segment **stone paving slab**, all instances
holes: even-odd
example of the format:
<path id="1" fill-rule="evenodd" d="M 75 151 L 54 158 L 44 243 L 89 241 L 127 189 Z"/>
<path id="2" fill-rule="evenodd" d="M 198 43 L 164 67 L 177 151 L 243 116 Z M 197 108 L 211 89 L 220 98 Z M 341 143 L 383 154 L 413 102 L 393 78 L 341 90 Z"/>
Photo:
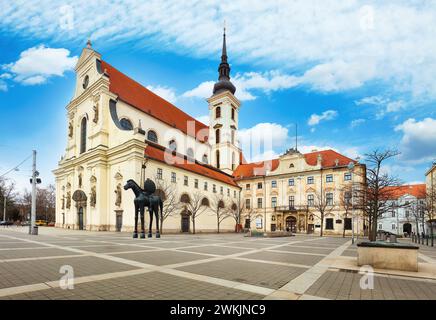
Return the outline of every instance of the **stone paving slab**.
<path id="1" fill-rule="evenodd" d="M 6 288 L 58 280 L 64 275 L 59 273 L 61 266 L 66 265 L 72 266 L 76 277 L 106 273 L 118 271 L 125 271 L 135 269 L 135 267 L 119 263 L 96 257 L 84 256 L 86 257 L 78 257 L 51 259 L 47 260 L 25 261 L 6 262 L 0 263 L 0 288 Z"/>
<path id="2" fill-rule="evenodd" d="M 24 243 L 0 243 L 0 249 L 7 249 L 24 248 L 35 248 L 43 246 L 41 245 L 40 245 L 32 243 L 22 242 Z"/>
<path id="3" fill-rule="evenodd" d="M 206 247 L 189 248 L 183 249 L 184 251 L 210 254 L 221 255 L 227 255 L 245 252 L 249 250 L 245 249 L 233 248 L 214 246 L 204 246 Z"/>
<path id="4" fill-rule="evenodd" d="M 148 264 L 157 265 L 167 265 L 185 262 L 210 258 L 210 256 L 198 254 L 192 254 L 183 252 L 179 252 L 166 250 L 167 251 L 157 251 L 138 253 L 112 254 L 115 256 L 144 263 Z"/>
<path id="5" fill-rule="evenodd" d="M 262 252 L 261 254 L 257 253 L 240 256 L 243 258 L 255 259 L 273 261 L 289 263 L 305 265 L 313 265 L 320 261 L 324 257 L 320 256 L 316 256 L 299 254 L 287 253 L 272 252 L 266 251 L 268 252 Z"/>
<path id="6" fill-rule="evenodd" d="M 152 249 L 144 247 L 135 246 L 123 245 L 103 245 L 105 246 L 97 245 L 99 246 L 82 247 L 78 247 L 78 250 L 79 249 L 96 253 L 113 253 L 120 252 L 133 251 L 144 250 L 142 251 L 152 250 Z"/>
<path id="7" fill-rule="evenodd" d="M 233 259 L 226 259 L 224 260 L 216 261 L 194 265 L 178 268 L 178 270 L 224 279 L 268 288 L 277 289 L 285 284 L 305 271 L 307 268 L 302 268 L 285 266 L 251 262 Z"/>
<path id="8" fill-rule="evenodd" d="M 335 249 L 330 248 L 326 248 L 310 247 L 312 248 L 306 247 L 299 247 L 291 245 L 289 245 L 287 246 L 281 247 L 280 250 L 283 251 L 297 252 L 308 253 L 324 254 L 326 255 Z"/>
<path id="9" fill-rule="evenodd" d="M 360 279 L 363 277 L 358 272 L 344 271 L 327 271 L 304 293 L 307 294 L 330 299 L 347 300 L 405 300 L 436 300 L 436 283 L 430 283 L 423 281 L 418 281 L 410 279 L 398 279 L 400 278 L 374 276 L 374 289 L 365 290 L 360 288 Z"/>
<path id="10" fill-rule="evenodd" d="M 42 248 L 35 250 L 17 250 L 13 249 L 7 250 L 0 250 L 0 260 L 11 259 L 28 258 L 43 257 L 52 256 L 73 255 L 77 255 L 78 253 L 68 251 L 59 249 L 47 247 L 48 248 Z"/>

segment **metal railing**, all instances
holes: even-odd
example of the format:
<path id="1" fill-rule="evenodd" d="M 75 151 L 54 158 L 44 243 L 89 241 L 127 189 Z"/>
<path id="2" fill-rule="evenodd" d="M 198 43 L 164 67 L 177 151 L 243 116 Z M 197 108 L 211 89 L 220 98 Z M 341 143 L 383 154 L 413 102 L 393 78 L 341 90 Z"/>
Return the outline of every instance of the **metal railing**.
<path id="1" fill-rule="evenodd" d="M 289 212 L 303 211 L 301 210 L 307 211 L 308 207 L 309 206 L 303 205 L 285 205 L 283 206 L 275 206 L 274 209 L 275 212 L 286 212 L 291 211 Z"/>

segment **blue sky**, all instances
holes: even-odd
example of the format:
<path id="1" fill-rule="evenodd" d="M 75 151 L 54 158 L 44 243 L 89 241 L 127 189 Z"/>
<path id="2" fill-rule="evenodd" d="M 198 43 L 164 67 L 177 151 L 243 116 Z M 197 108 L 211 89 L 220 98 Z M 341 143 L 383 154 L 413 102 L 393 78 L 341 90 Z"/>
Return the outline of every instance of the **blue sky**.
<path id="1" fill-rule="evenodd" d="M 381 4 L 373 1 L 349 1 L 345 4 L 332 1 L 309 2 L 257 1 L 113 1 L 80 1 L 71 3 L 59 1 L 20 1 L 0 3 L 0 107 L 1 114 L 0 139 L 0 175 L 30 155 L 32 148 L 38 151 L 38 166 L 45 184 L 55 182 L 51 173 L 62 154 L 66 140 L 65 107 L 72 97 L 74 85 L 74 63 L 89 37 L 103 59 L 197 118 L 204 119 L 208 112 L 205 98 L 211 94 L 211 86 L 217 77 L 223 21 L 226 19 L 228 50 L 232 79 L 237 88 L 236 96 L 241 100 L 240 125 L 242 140 L 269 130 L 275 139 L 272 148 L 251 155 L 246 149 L 245 156 L 254 160 L 275 157 L 294 144 L 294 126 L 297 122 L 300 149 L 305 152 L 317 149 L 332 148 L 353 158 L 377 148 L 397 148 L 402 154 L 384 168 L 407 182 L 424 181 L 424 173 L 436 156 L 436 46 L 433 29 L 436 24 L 436 5 L 425 1 L 385 1 Z M 27 186 L 31 163 L 27 161 L 19 170 L 8 175 L 22 188 Z"/>

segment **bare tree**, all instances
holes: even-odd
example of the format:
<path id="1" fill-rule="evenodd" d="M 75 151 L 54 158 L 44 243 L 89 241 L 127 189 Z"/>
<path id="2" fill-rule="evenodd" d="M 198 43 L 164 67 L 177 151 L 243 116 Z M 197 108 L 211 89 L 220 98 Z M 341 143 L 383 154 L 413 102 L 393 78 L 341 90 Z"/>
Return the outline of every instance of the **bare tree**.
<path id="1" fill-rule="evenodd" d="M 360 191 L 365 193 L 363 197 L 364 201 L 363 208 L 367 216 L 369 225 L 369 241 L 376 241 L 377 227 L 377 220 L 385 213 L 390 212 L 392 208 L 391 204 L 398 187 L 400 186 L 400 180 L 394 176 L 391 175 L 382 169 L 383 165 L 390 159 L 400 154 L 398 151 L 392 150 L 376 150 L 370 153 L 365 154 L 367 166 L 367 178 L 366 176 L 367 187 Z"/>
<path id="2" fill-rule="evenodd" d="M 220 226 L 222 222 L 226 219 L 230 217 L 230 213 L 229 209 L 224 200 L 224 197 L 221 195 L 215 195 L 213 199 L 211 206 L 211 208 L 213 211 L 216 217 L 217 221 L 217 233 L 220 233 Z"/>
<path id="3" fill-rule="evenodd" d="M 251 229 L 251 225 L 252 219 L 255 215 L 256 213 L 252 206 L 247 206 L 246 202 L 244 202 L 240 207 L 241 214 L 241 218 L 243 216 L 245 220 L 248 220 L 249 222 L 248 227 L 249 225 L 248 229 Z M 244 224 L 245 226 L 245 221 Z"/>
<path id="4" fill-rule="evenodd" d="M 193 233 L 195 234 L 196 230 L 195 229 L 195 222 L 198 217 L 199 216 L 205 212 L 209 206 L 209 201 L 202 193 L 197 191 L 191 196 L 193 197 L 189 197 L 189 201 L 182 201 L 183 205 L 185 206 L 185 210 L 186 210 L 190 213 L 190 217 L 193 224 Z"/>
<path id="5" fill-rule="evenodd" d="M 229 207 L 228 210 L 229 216 L 235 220 L 235 232 L 238 232 L 237 226 L 241 224 L 242 210 L 243 209 L 239 204 L 239 207 L 236 203 L 232 202 Z"/>
<path id="6" fill-rule="evenodd" d="M 333 203 L 330 203 L 323 192 L 315 192 L 314 194 L 314 198 L 313 207 L 317 213 L 314 213 L 315 216 L 319 218 L 321 222 L 321 226 L 320 237 L 324 236 L 323 235 L 324 227 L 324 221 L 325 215 L 332 211 L 333 207 Z"/>
<path id="7" fill-rule="evenodd" d="M 426 195 L 425 199 L 422 203 L 422 208 L 424 216 L 424 218 L 429 226 L 430 230 L 431 241 L 431 245 L 434 246 L 434 224 L 436 223 L 435 219 L 436 217 L 436 183 L 433 185 L 429 186 L 427 185 L 426 191 Z"/>
<path id="8" fill-rule="evenodd" d="M 161 213 L 160 222 L 160 233 L 163 234 L 163 224 L 166 219 L 171 216 L 177 213 L 181 207 L 177 193 L 176 186 L 172 183 L 168 183 L 164 180 L 157 177 L 156 176 L 155 181 L 157 181 L 157 188 L 155 194 L 160 196 L 163 201 L 163 209 Z"/>
<path id="9" fill-rule="evenodd" d="M 0 212 L 1 218 L 0 220 L 4 220 L 2 219 L 8 220 L 7 217 L 8 211 L 14 209 L 15 205 L 15 201 L 17 197 L 17 194 L 15 188 L 15 183 L 1 176 L 0 181 L 0 196 L 1 194 L 2 211 Z"/>
<path id="10" fill-rule="evenodd" d="M 340 195 L 340 205 L 343 209 L 344 210 L 343 217 L 344 222 L 343 225 L 343 238 L 345 237 L 346 229 L 346 225 L 345 221 L 348 217 L 349 214 L 352 213 L 353 206 L 352 199 L 352 188 L 349 186 L 345 186 L 347 187 L 342 188 Z"/>

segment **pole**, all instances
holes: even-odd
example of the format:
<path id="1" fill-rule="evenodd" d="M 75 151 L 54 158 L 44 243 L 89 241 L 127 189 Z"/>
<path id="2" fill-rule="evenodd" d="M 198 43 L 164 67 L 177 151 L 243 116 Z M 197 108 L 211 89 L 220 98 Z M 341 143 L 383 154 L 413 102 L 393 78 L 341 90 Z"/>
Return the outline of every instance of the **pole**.
<path id="1" fill-rule="evenodd" d="M 34 226 L 35 226 L 36 214 L 36 180 L 37 176 L 36 169 L 36 150 L 33 150 L 33 155 L 32 176 L 32 193 L 31 214 L 31 220 L 29 234 L 33 234 Z"/>

